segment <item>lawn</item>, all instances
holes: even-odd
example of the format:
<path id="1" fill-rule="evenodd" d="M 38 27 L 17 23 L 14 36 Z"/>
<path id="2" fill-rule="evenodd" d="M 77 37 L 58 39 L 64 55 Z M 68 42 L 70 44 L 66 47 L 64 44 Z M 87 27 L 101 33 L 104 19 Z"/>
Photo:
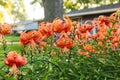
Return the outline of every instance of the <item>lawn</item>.
<path id="1" fill-rule="evenodd" d="M 11 34 L 13 35 L 5 35 L 5 40 L 8 41 L 18 42 L 19 41 L 19 37 L 21 36 L 17 35 Z"/>
<path id="2" fill-rule="evenodd" d="M 20 52 L 23 47 L 22 45 L 18 44 L 7 44 L 7 50 L 6 48 L 7 52 L 9 51 L 13 51 L 14 50 L 18 52 Z M 1 55 L 4 51 L 3 52 L 3 48 L 0 44 L 0 53 Z"/>

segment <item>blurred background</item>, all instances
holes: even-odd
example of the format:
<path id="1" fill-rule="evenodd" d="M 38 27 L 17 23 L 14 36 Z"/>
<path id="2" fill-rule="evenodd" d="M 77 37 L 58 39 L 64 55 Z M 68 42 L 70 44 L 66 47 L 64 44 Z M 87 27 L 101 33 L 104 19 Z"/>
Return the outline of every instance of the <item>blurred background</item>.
<path id="1" fill-rule="evenodd" d="M 44 13 L 43 4 L 42 0 L 0 0 L 0 21 L 1 23 L 5 22 L 10 23 L 16 23 L 21 21 L 30 20 L 34 20 L 43 19 L 44 17 Z M 96 7 L 110 4 L 120 3 L 120 0 L 63 0 L 63 8 L 64 12 L 63 10 L 64 14 L 65 12 L 69 12 L 71 11 L 83 9 L 88 8 Z"/>

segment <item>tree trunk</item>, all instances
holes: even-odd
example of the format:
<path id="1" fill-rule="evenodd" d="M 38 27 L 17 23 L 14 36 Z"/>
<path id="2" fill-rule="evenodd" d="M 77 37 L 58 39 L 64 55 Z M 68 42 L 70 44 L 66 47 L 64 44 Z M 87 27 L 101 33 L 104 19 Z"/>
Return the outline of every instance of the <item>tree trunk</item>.
<path id="1" fill-rule="evenodd" d="M 47 22 L 52 22 L 54 18 L 55 19 L 57 17 L 61 18 L 62 20 L 63 16 L 63 0 L 42 0 L 43 2 L 44 8 L 44 12 L 45 18 L 43 19 Z"/>

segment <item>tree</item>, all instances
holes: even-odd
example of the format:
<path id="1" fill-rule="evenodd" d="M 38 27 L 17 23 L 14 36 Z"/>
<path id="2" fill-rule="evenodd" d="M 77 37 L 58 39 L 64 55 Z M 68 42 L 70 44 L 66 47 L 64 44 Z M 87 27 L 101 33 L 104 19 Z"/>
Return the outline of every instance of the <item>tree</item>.
<path id="1" fill-rule="evenodd" d="M 43 1 L 44 11 L 45 15 L 45 19 L 44 20 L 49 22 L 53 21 L 53 19 L 57 17 L 62 18 L 63 16 L 63 5 L 62 7 L 63 3 L 63 0 L 41 0 Z"/>
<path id="2" fill-rule="evenodd" d="M 45 16 L 44 21 L 49 22 L 53 21 L 54 18 L 58 17 L 62 19 L 63 15 L 63 0 L 34 0 L 30 3 L 33 4 L 34 4 L 38 2 L 40 5 L 44 7 L 44 14 Z"/>

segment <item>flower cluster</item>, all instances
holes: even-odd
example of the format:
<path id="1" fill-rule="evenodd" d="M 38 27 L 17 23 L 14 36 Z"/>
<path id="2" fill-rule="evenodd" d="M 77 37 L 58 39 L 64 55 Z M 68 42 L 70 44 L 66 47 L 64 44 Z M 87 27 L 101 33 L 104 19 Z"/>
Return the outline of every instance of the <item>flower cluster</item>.
<path id="1" fill-rule="evenodd" d="M 33 78 L 40 79 L 36 77 L 39 77 L 43 79 L 48 79 L 49 75 L 51 80 L 52 80 L 57 77 L 59 77 L 59 79 L 65 80 L 69 80 L 73 79 L 78 80 L 80 79 L 85 80 L 91 80 L 95 79 L 98 80 L 115 79 L 120 76 L 118 73 L 120 72 L 119 70 L 120 64 L 118 61 L 120 60 L 120 56 L 119 52 L 120 46 L 120 9 L 118 9 L 118 10 L 109 16 L 105 16 L 101 15 L 96 19 L 92 20 L 88 20 L 84 23 L 81 23 L 73 21 L 68 17 L 66 16 L 62 19 L 57 18 L 52 21 L 54 22 L 41 22 L 38 27 L 38 30 L 34 30 L 27 32 L 21 32 L 20 37 L 20 42 L 23 46 L 24 44 L 23 50 L 21 50 L 22 54 L 28 57 L 26 58 L 22 56 L 15 51 L 8 52 L 8 53 L 4 61 L 4 63 L 8 66 L 12 67 L 10 70 L 11 73 L 13 71 L 15 75 L 19 72 L 18 69 L 19 67 L 23 66 L 27 63 L 27 58 L 31 62 L 27 66 L 25 71 L 28 71 L 29 74 L 23 74 L 29 76 L 23 76 L 19 78 L 26 77 L 30 76 L 29 77 L 34 74 L 38 76 Z M 0 25 L 0 35 L 2 35 L 9 34 L 11 29 L 9 24 Z M 38 75 L 36 74 L 43 72 L 43 74 Z M 115 74 L 112 70 L 113 68 L 116 72 Z M 34 53 L 38 53 L 39 54 L 34 54 Z M 31 69 L 26 69 L 27 68 L 29 68 Z M 40 63 L 41 65 L 38 64 Z M 45 78 L 42 77 L 44 76 Z"/>
<path id="2" fill-rule="evenodd" d="M 42 43 L 47 39 L 52 36 L 54 38 L 58 36 L 59 36 L 59 39 L 55 41 L 57 42 L 55 42 L 56 46 L 57 46 L 61 48 L 66 48 L 64 47 L 69 48 L 71 48 L 73 45 L 73 41 L 70 37 L 70 35 L 72 31 L 74 28 L 75 22 L 72 22 L 67 16 L 63 19 L 65 20 L 57 19 L 56 19 L 51 23 L 47 23 L 45 24 L 44 22 L 40 23 L 39 27 L 37 31 L 33 30 L 35 31 L 31 31 L 27 33 L 23 32 L 21 32 L 20 39 L 21 44 L 25 45 L 29 43 L 33 46 L 35 46 L 37 42 L 38 43 L 41 45 L 41 43 Z"/>
<path id="3" fill-rule="evenodd" d="M 3 35 L 10 34 L 12 29 L 10 24 L 4 23 L 5 24 L 0 24 L 0 35 Z"/>
<path id="4" fill-rule="evenodd" d="M 111 49 L 114 50 L 118 49 L 118 48 L 120 37 L 119 32 L 120 34 L 119 26 L 120 24 L 119 19 L 120 21 L 120 17 L 119 12 L 120 14 L 119 8 L 118 11 L 114 13 L 107 17 L 106 16 L 100 15 L 97 19 L 93 20 L 88 20 L 83 24 L 78 23 L 71 20 L 69 17 L 65 16 L 63 20 L 62 20 L 58 18 L 54 19 L 53 22 L 50 23 L 46 22 L 48 23 L 43 22 L 39 24 L 38 30 L 31 31 L 27 33 L 26 32 L 22 32 L 20 36 L 20 42 L 24 45 L 28 44 L 29 43 L 33 46 L 35 47 L 38 43 L 41 46 L 45 46 L 46 42 L 45 43 L 46 39 L 47 39 L 51 37 L 53 38 L 53 41 L 52 41 L 55 45 L 56 46 L 62 49 L 66 48 L 69 49 L 73 47 L 74 45 L 74 43 L 78 43 L 80 49 L 82 49 L 81 53 L 82 52 L 93 53 L 97 53 L 98 49 L 99 51 L 101 50 L 102 52 L 102 47 L 100 46 L 106 46 L 107 49 Z M 95 44 L 100 44 L 97 46 L 93 45 Z M 90 44 L 93 42 L 94 40 L 94 44 Z M 94 33 L 93 32 L 92 34 L 93 30 L 95 30 Z M 107 45 L 104 43 L 107 42 Z"/>
<path id="5" fill-rule="evenodd" d="M 16 51 L 12 51 L 8 53 L 5 59 L 4 63 L 7 65 L 13 67 L 10 69 L 10 73 L 13 72 L 14 72 L 14 75 L 17 75 L 18 69 L 18 67 L 23 66 L 27 63 L 27 59 L 26 58 L 21 56 L 19 53 L 18 55 Z"/>

